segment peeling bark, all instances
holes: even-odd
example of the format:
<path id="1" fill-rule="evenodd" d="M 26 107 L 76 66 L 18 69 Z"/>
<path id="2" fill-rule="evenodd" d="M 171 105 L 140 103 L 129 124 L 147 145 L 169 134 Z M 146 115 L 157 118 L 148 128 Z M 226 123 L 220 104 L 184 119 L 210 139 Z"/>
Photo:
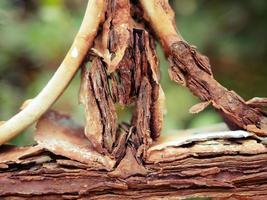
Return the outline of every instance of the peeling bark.
<path id="1" fill-rule="evenodd" d="M 159 82 L 159 76 L 158 61 L 155 50 L 155 42 L 145 29 L 143 24 L 135 22 L 131 15 L 131 8 L 132 6 L 128 0 L 113 0 L 109 2 L 106 16 L 106 20 L 102 27 L 102 31 L 97 38 L 93 49 L 90 55 L 91 67 L 89 68 L 84 67 L 82 75 L 82 83 L 80 93 L 80 101 L 85 107 L 86 123 L 85 134 L 99 152 L 114 157 L 123 156 L 122 152 L 126 151 L 127 142 L 125 137 L 130 137 L 134 147 L 138 153 L 140 158 L 145 155 L 145 151 L 160 134 L 163 120 L 164 94 Z M 121 135 L 120 131 L 115 108 L 115 103 L 124 106 L 135 105 L 135 110 L 133 116 L 132 122 L 128 125 L 132 132 L 130 136 L 125 136 L 129 134 Z M 123 150 L 122 142 L 117 140 L 122 140 L 126 143 Z M 121 143 L 119 147 L 115 144 Z"/>
<path id="2" fill-rule="evenodd" d="M 147 149 L 147 156 L 141 166 L 136 158 L 136 149 L 129 141 L 124 159 L 111 169 L 110 159 L 98 153 L 91 145 L 89 141 L 84 139 L 84 135 L 79 126 L 73 124 L 67 116 L 59 114 L 53 111 L 46 114 L 39 122 L 37 129 L 37 146 L 25 147 L 1 146 L 0 151 L 0 199 L 142 199 L 174 199 L 194 197 L 212 197 L 219 199 L 233 198 L 238 199 L 265 199 L 267 195 L 267 147 L 258 139 L 254 138 L 252 134 L 243 131 L 235 132 L 222 132 L 189 136 L 185 138 L 170 137 L 164 138 Z M 44 142 L 53 136 L 58 143 Z M 85 154 L 92 155 L 86 158 Z"/>
<path id="3" fill-rule="evenodd" d="M 143 10 L 134 1 L 124 0 L 107 0 L 107 9 L 104 22 L 99 29 L 93 47 L 88 56 L 91 66 L 84 63 L 82 71 L 82 80 L 79 99 L 85 109 L 86 124 L 84 128 L 72 122 L 68 116 L 52 111 L 47 112 L 38 122 L 35 136 L 36 146 L 22 148 L 10 146 L 0 146 L 0 199 L 138 199 L 171 199 L 195 197 L 215 197 L 219 199 L 231 198 L 240 199 L 267 199 L 267 149 L 265 140 L 253 134 L 267 135 L 267 114 L 259 108 L 266 105 L 266 99 L 255 98 L 246 102 L 235 93 L 221 86 L 213 77 L 208 58 L 197 52 L 195 48 L 187 44 L 177 32 L 174 23 L 174 14 L 167 0 L 140 0 Z M 243 129 L 253 132 L 239 131 L 226 131 L 206 133 L 196 135 L 187 133 L 186 138 L 179 135 L 158 138 L 162 129 L 164 96 L 159 80 L 158 60 L 155 51 L 155 43 L 142 19 L 141 14 L 150 22 L 165 50 L 171 64 L 169 72 L 172 80 L 186 86 L 203 101 L 189 109 L 193 113 L 198 113 L 211 104 L 218 110 L 233 129 Z M 122 106 L 136 105 L 130 125 L 122 121 L 119 125 L 115 108 L 117 103 Z"/>
<path id="4" fill-rule="evenodd" d="M 144 11 L 144 16 L 150 23 L 161 43 L 169 60 L 171 66 L 169 72 L 171 79 L 180 84 L 188 87 L 193 94 L 200 98 L 200 100 L 204 102 L 192 108 L 191 112 L 196 113 L 204 109 L 210 102 L 215 107 L 224 118 L 226 123 L 234 130 L 237 129 L 242 129 L 250 131 L 260 136 L 267 136 L 267 113 L 259 108 L 260 107 L 266 106 L 266 99 L 254 99 L 246 103 L 238 94 L 225 88 L 216 81 L 213 76 L 208 58 L 197 51 L 195 47 L 190 46 L 182 37 L 178 32 L 174 23 L 174 16 L 169 5 L 167 0 L 152 0 L 150 1 L 140 0 L 140 2 Z M 161 20 L 158 20 L 158 16 L 161 16 Z M 162 28 L 166 26 L 168 28 Z"/>
<path id="5" fill-rule="evenodd" d="M 57 155 L 64 156 L 76 161 L 80 162 L 99 169 L 105 169 L 109 171 L 112 170 L 116 163 L 116 160 L 107 156 L 101 154 L 96 151 L 93 145 L 93 142 L 88 140 L 85 136 L 83 129 L 84 128 L 78 125 L 71 121 L 69 116 L 63 115 L 57 112 L 53 111 L 49 111 L 38 121 L 36 129 L 35 139 L 39 146 L 47 150 L 52 152 Z"/>
<path id="6" fill-rule="evenodd" d="M 117 118 L 115 106 L 110 94 L 108 82 L 108 78 L 106 73 L 104 63 L 98 58 L 94 58 L 90 69 L 88 72 L 84 68 L 82 87 L 80 96 L 81 102 L 85 105 L 86 109 L 86 127 L 85 131 L 87 136 L 90 141 L 94 141 L 95 147 L 102 152 L 107 151 L 111 154 L 115 140 L 117 128 L 116 124 Z"/>
<path id="7" fill-rule="evenodd" d="M 208 59 L 204 56 L 200 54 L 193 48 L 186 43 L 181 41 L 172 45 L 170 49 L 171 51 L 169 58 L 171 64 L 170 71 L 170 75 L 173 80 L 181 84 L 180 78 L 184 80 L 184 84 L 190 89 L 192 93 L 199 97 L 204 102 L 210 102 L 219 112 L 224 118 L 228 125 L 233 129 L 244 129 L 263 136 L 267 135 L 267 117 L 266 113 L 255 107 L 249 105 L 238 95 L 233 91 L 229 91 L 218 83 L 213 77 Z"/>

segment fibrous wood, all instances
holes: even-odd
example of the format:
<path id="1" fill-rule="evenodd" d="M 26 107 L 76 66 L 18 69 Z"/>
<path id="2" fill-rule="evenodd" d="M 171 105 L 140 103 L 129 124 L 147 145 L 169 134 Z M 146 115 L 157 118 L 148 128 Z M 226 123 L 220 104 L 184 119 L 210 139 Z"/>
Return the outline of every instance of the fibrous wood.
<path id="1" fill-rule="evenodd" d="M 143 161 L 143 168 L 136 164 L 135 158 L 128 149 L 124 158 L 120 163 L 122 167 L 109 168 L 112 163 L 108 157 L 104 157 L 91 147 L 90 142 L 85 142 L 79 143 L 79 138 L 85 137 L 79 126 L 73 124 L 67 116 L 51 111 L 39 121 L 36 138 L 38 145 L 31 147 L 22 147 L 2 146 L 0 150 L 0 193 L 1 199 L 139 199 L 173 199 L 193 197 L 213 197 L 219 199 L 234 197 L 234 199 L 263 199 L 267 197 L 267 171 L 266 167 L 267 161 L 267 148 L 259 140 L 254 138 L 252 134 L 243 131 L 233 132 L 221 132 L 213 134 L 203 134 L 196 136 L 189 136 L 185 138 L 166 137 L 151 146 L 147 151 L 147 157 Z M 57 139 L 57 143 L 52 142 L 49 144 L 44 141 L 52 136 Z M 79 150 L 85 147 L 85 143 L 87 144 L 86 152 Z M 70 161 L 70 154 L 67 149 L 73 153 Z M 65 141 L 73 141 L 72 144 Z M 85 156 L 90 154 L 93 156 Z"/>
<path id="2" fill-rule="evenodd" d="M 84 105 L 85 109 L 86 122 L 85 133 L 87 137 L 92 143 L 95 148 L 101 153 L 120 159 L 124 154 L 128 144 L 136 151 L 137 157 L 145 156 L 145 151 L 160 134 L 162 128 L 163 114 L 164 94 L 159 82 L 159 75 L 158 62 L 155 50 L 155 41 L 148 33 L 143 24 L 135 21 L 133 17 L 137 11 L 128 0 L 113 0 L 109 2 L 105 22 L 100 33 L 96 39 L 94 47 L 91 52 L 89 58 L 91 66 L 83 66 L 81 89 L 80 92 L 80 102 Z M 123 107 L 130 106 L 134 106 L 133 116 L 130 124 L 124 123 L 119 124 L 116 109 L 118 105 Z M 128 128 L 128 134 L 123 130 Z M 118 149 L 122 150 L 119 153 Z"/>
<path id="3" fill-rule="evenodd" d="M 140 0 L 142 8 L 137 1 L 121 0 L 107 0 L 104 23 L 100 27 L 92 48 L 82 66 L 82 79 L 79 99 L 85 109 L 86 124 L 84 128 L 72 122 L 69 117 L 50 110 L 38 121 L 35 139 L 37 143 L 35 146 L 21 148 L 3 145 L 0 150 L 0 197 L 4 199 L 141 199 L 172 199 L 192 197 L 214 197 L 221 199 L 233 197 L 235 199 L 267 199 L 267 150 L 264 139 L 260 137 L 266 135 L 267 114 L 258 107 L 266 106 L 266 99 L 255 98 L 246 102 L 234 92 L 226 89 L 214 79 L 208 59 L 183 40 L 176 30 L 173 19 L 174 14 L 167 0 Z M 189 109 L 193 113 L 197 113 L 204 109 L 211 103 L 224 117 L 231 129 L 246 129 L 252 132 L 240 131 L 230 131 L 206 133 L 195 135 L 175 135 L 171 137 L 159 137 L 162 128 L 164 95 L 159 82 L 158 60 L 155 51 L 155 42 L 143 17 L 149 21 L 163 46 L 171 64 L 170 75 L 173 80 L 187 87 L 203 101 Z M 119 106 L 135 106 L 131 123 L 119 122 L 115 108 Z"/>
<path id="4" fill-rule="evenodd" d="M 210 104 L 214 106 L 224 118 L 226 123 L 234 130 L 237 129 L 242 129 L 253 132 L 260 136 L 267 136 L 267 114 L 261 107 L 266 106 L 266 98 L 255 98 L 247 102 L 243 100 L 240 96 L 233 91 L 228 90 L 215 80 L 211 70 L 211 66 L 207 57 L 201 54 L 193 47 L 186 42 L 178 32 L 174 20 L 174 14 L 167 0 L 154 0 L 148 1 L 144 0 L 140 0 L 140 2 L 144 11 L 144 16 L 150 23 L 152 27 L 163 46 L 170 63 L 170 67 L 169 72 L 171 79 L 180 84 L 188 87 L 193 94 L 200 98 L 201 103 L 193 107 L 192 112 L 195 113 L 199 112 Z M 158 20 L 158 16 L 162 16 L 160 21 Z M 166 26 L 169 28 L 161 28 Z"/>

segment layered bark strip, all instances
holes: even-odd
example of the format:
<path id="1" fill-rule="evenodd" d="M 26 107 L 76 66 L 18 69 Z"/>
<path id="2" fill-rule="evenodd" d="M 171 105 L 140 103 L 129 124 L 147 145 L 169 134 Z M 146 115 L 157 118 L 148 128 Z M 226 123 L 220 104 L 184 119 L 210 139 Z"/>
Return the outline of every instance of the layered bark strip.
<path id="1" fill-rule="evenodd" d="M 267 148 L 258 139 L 254 139 L 252 134 L 243 131 L 202 134 L 197 136 L 189 136 L 185 138 L 162 138 L 159 142 L 152 145 L 147 151 L 147 156 L 143 163 L 142 169 L 132 154 L 132 149 L 127 148 L 125 157 L 116 169 L 112 168 L 115 161 L 98 153 L 85 138 L 81 128 L 71 122 L 67 116 L 52 112 L 48 112 L 38 123 L 36 139 L 38 144 L 32 147 L 23 147 L 1 146 L 0 151 L 0 199 L 7 199 L 181 199 L 195 197 L 214 197 L 214 199 L 257 199 L 267 199 Z"/>
<path id="2" fill-rule="evenodd" d="M 159 136 L 162 127 L 164 94 L 159 83 L 159 77 L 158 62 L 156 54 L 154 41 L 148 34 L 143 25 L 135 22 L 131 15 L 131 9 L 134 16 L 134 12 L 128 0 L 110 0 L 108 6 L 106 16 L 106 20 L 102 27 L 102 31 L 96 39 L 94 47 L 90 54 L 91 66 L 83 68 L 81 89 L 80 92 L 80 101 L 85 107 L 86 122 L 85 133 L 88 138 L 99 152 L 118 158 L 125 154 L 127 143 L 131 143 L 131 146 L 135 148 L 139 156 L 144 156 L 145 150 L 151 145 L 153 140 Z M 135 109 L 131 124 L 118 124 L 118 118 L 116 112 L 116 105 L 125 106 L 135 105 Z"/>
<path id="3" fill-rule="evenodd" d="M 260 108 L 266 106 L 266 98 L 255 98 L 247 102 L 246 102 L 238 95 L 234 91 L 230 91 L 225 88 L 216 81 L 213 76 L 208 58 L 197 52 L 196 48 L 189 45 L 177 31 L 174 21 L 174 14 L 167 0 L 154 0 L 148 1 L 144 0 L 140 0 L 142 6 L 144 11 L 144 17 L 149 21 L 162 44 L 170 62 L 171 66 L 169 72 L 172 80 L 189 88 L 193 94 L 199 97 L 203 102 L 191 108 L 191 112 L 196 113 L 202 110 L 210 104 L 212 104 L 222 115 L 231 129 L 244 129 L 252 132 L 260 136 L 267 136 L 267 113 Z M 158 21 L 158 16 L 162 17 Z"/>
<path id="4" fill-rule="evenodd" d="M 187 43 L 180 41 L 172 45 L 170 49 L 171 53 L 169 58 L 171 62 L 170 75 L 173 80 L 186 86 L 205 103 L 199 104 L 193 108 L 193 112 L 197 112 L 206 107 L 210 102 L 220 112 L 229 126 L 233 129 L 244 129 L 256 133 L 256 134 L 266 136 L 267 134 L 267 113 L 254 105 L 250 105 L 247 103 L 238 95 L 233 91 L 229 91 L 218 83 L 213 77 L 208 59 L 204 56 L 198 53 L 195 48 L 191 47 Z"/>

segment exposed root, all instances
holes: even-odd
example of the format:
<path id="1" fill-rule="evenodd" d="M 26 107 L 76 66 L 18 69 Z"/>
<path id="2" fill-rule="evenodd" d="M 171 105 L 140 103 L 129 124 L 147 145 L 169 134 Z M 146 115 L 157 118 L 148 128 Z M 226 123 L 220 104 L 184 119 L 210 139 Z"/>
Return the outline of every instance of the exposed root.
<path id="1" fill-rule="evenodd" d="M 48 109 L 58 98 L 64 91 L 70 82 L 83 61 L 86 54 L 93 43 L 93 41 L 97 33 L 99 24 L 102 22 L 106 7 L 106 0 L 89 0 L 84 18 L 80 28 L 69 51 L 54 75 L 42 91 L 28 104 L 17 114 L 0 126 L 0 145 L 8 141 L 17 135 L 26 128 L 40 118 L 41 115 L 45 113 Z"/>
<path id="2" fill-rule="evenodd" d="M 82 81 L 80 93 L 80 102 L 84 105 L 86 119 L 85 134 L 99 152 L 113 156 L 117 158 L 123 156 L 129 142 L 136 149 L 137 153 L 140 157 L 144 155 L 147 148 L 151 145 L 153 140 L 159 137 L 162 128 L 164 104 L 164 94 L 159 83 L 159 75 L 158 62 L 155 50 L 154 40 L 150 37 L 143 24 L 135 22 L 131 15 L 131 5 L 129 0 L 114 0 L 109 1 L 106 19 L 101 32 L 98 36 L 90 58 L 91 62 L 91 68 L 84 67 L 82 75 Z M 129 125 L 124 124 L 119 124 L 117 114 L 115 108 L 116 104 L 123 107 L 128 106 L 135 106 L 132 119 Z"/>
<path id="3" fill-rule="evenodd" d="M 228 90 L 218 83 L 213 77 L 209 61 L 207 57 L 197 52 L 197 50 L 186 42 L 183 39 L 179 33 L 177 33 L 176 28 L 173 22 L 173 12 L 170 11 L 170 7 L 167 0 L 154 0 L 148 1 L 144 0 L 140 0 L 143 9 L 145 14 L 144 15 L 149 21 L 153 29 L 156 33 L 164 48 L 165 52 L 168 57 L 171 66 L 169 72 L 172 80 L 189 88 L 193 94 L 199 97 L 204 103 L 195 106 L 192 110 L 194 112 L 198 112 L 202 110 L 210 103 L 215 107 L 224 118 L 227 124 L 233 129 L 244 129 L 255 133 L 262 136 L 267 136 L 267 113 L 259 109 L 258 107 L 266 105 L 266 99 L 259 101 L 259 99 L 246 103 L 241 97 L 234 92 Z"/>

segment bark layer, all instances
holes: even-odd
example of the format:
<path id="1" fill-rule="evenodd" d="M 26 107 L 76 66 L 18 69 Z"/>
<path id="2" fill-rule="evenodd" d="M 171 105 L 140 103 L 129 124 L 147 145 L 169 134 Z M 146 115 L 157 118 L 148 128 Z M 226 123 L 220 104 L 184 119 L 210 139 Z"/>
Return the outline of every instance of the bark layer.
<path id="1" fill-rule="evenodd" d="M 188 87 L 193 94 L 200 98 L 203 102 L 193 107 L 191 111 L 195 113 L 199 112 L 210 104 L 214 106 L 224 118 L 229 127 L 233 129 L 243 129 L 254 133 L 260 136 L 267 136 L 267 113 L 260 108 L 266 106 L 266 99 L 255 98 L 247 102 L 246 102 L 236 93 L 225 88 L 214 79 L 208 58 L 199 53 L 196 48 L 189 45 L 182 37 L 179 33 L 174 22 L 174 14 L 167 0 L 153 0 L 149 1 L 143 0 L 139 0 L 143 9 L 144 16 L 149 22 L 161 43 L 168 58 L 171 66 L 169 71 L 171 79 L 180 84 Z M 160 20 L 157 16 L 161 16 Z M 168 28 L 162 28 L 166 26 Z"/>
<path id="2" fill-rule="evenodd" d="M 221 85 L 214 79 L 209 62 L 208 58 L 197 52 L 195 48 L 182 41 L 173 44 L 170 48 L 171 52 L 169 58 L 171 65 L 169 72 L 172 79 L 173 80 L 188 87 L 192 93 L 199 97 L 204 103 L 199 104 L 194 108 L 194 112 L 198 112 L 200 111 L 211 103 L 219 112 L 224 118 L 229 127 L 233 129 L 244 129 L 255 133 L 264 137 L 267 133 L 267 114 L 258 107 L 247 103 L 237 94 L 233 91 L 229 91 Z"/>
<path id="3" fill-rule="evenodd" d="M 162 138 L 159 142 L 152 145 L 147 151 L 147 157 L 143 161 L 142 169 L 136 161 L 132 148 L 127 148 L 125 157 L 116 168 L 110 168 L 112 162 L 108 157 L 104 157 L 91 147 L 87 141 L 78 139 L 85 137 L 79 126 L 73 124 L 68 117 L 50 111 L 40 120 L 37 129 L 37 146 L 21 148 L 3 145 L 0 149 L 0 199 L 133 199 L 171 199 L 195 197 L 213 197 L 217 199 L 224 199 L 232 197 L 236 199 L 262 199 L 267 198 L 267 148 L 251 134 L 246 132 L 228 132 L 207 134 L 185 138 Z M 57 139 L 57 143 L 44 143 L 52 136 Z M 71 144 L 65 141 L 73 141 Z"/>
<path id="4" fill-rule="evenodd" d="M 106 16 L 106 20 L 99 35 L 96 40 L 90 56 L 91 64 L 90 68 L 84 67 L 82 75 L 82 82 L 80 96 L 80 101 L 85 107 L 86 122 L 85 133 L 88 138 L 99 152 L 120 159 L 125 154 L 128 143 L 135 151 L 141 163 L 141 157 L 145 155 L 145 151 L 160 134 L 162 128 L 163 114 L 164 95 L 159 82 L 159 75 L 158 62 L 155 50 L 155 42 L 145 29 L 143 24 L 135 22 L 131 14 L 136 12 L 128 0 L 113 0 L 109 2 Z M 119 124 L 116 109 L 118 105 L 123 107 L 128 106 L 135 106 L 132 119 L 130 124 L 123 123 Z M 122 127 L 128 131 L 121 131 Z"/>
<path id="5" fill-rule="evenodd" d="M 253 134 L 242 131 L 232 132 L 212 133 L 184 138 L 161 138 L 155 143 L 155 139 L 159 137 L 162 124 L 164 94 L 159 83 L 158 63 L 155 52 L 154 42 L 142 23 L 137 23 L 140 19 L 139 7 L 132 7 L 128 0 L 108 0 L 107 5 L 107 10 L 105 22 L 101 28 L 95 41 L 94 47 L 90 54 L 91 68 L 83 67 L 80 100 L 85 107 L 86 119 L 85 133 L 83 128 L 72 123 L 68 117 L 53 111 L 47 113 L 38 121 L 36 136 L 37 146 L 20 148 L 8 146 L 2 146 L 0 150 L 0 195 L 2 199 L 87 199 L 135 199 L 139 198 L 148 199 L 172 199 L 192 197 L 207 197 L 245 199 L 262 199 L 267 198 L 267 149 L 262 140 Z M 214 80 L 208 60 L 180 38 L 176 32 L 172 21 L 173 13 L 167 0 L 155 0 L 147 1 L 139 0 L 145 5 L 150 5 L 157 12 L 152 12 L 144 9 L 153 25 L 169 57 L 171 64 L 170 74 L 172 79 L 186 86 L 203 101 L 190 110 L 195 113 L 201 111 L 210 103 L 221 112 L 232 128 L 242 128 L 261 135 L 266 135 L 266 114 L 257 108 L 267 102 L 257 99 L 246 102 L 233 92 L 226 89 Z M 132 104 L 136 106 L 131 123 L 118 123 L 116 112 L 116 104 L 123 106 L 128 106 Z M 148 16 L 158 13 L 162 18 L 163 22 L 153 21 L 155 16 Z"/>

